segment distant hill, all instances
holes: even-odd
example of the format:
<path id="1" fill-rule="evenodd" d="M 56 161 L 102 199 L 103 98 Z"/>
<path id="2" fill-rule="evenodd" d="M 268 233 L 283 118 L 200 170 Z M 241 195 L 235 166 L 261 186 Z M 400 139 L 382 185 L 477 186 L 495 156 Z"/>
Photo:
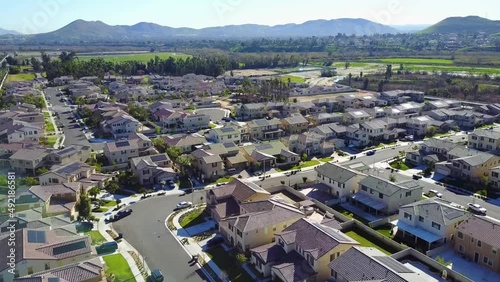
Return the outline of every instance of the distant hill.
<path id="1" fill-rule="evenodd" d="M 22 34 L 18 32 L 13 30 L 8 30 L 0 28 L 0 35 L 12 34 L 15 35 L 19 35 Z"/>
<path id="2" fill-rule="evenodd" d="M 410 33 L 418 32 L 422 30 L 431 26 L 430 24 L 409 24 L 407 25 L 392 25 L 390 26 L 401 32 Z"/>
<path id="3" fill-rule="evenodd" d="M 360 35 L 369 35 L 377 33 L 395 33 L 399 32 L 395 28 L 373 22 L 363 19 L 335 19 L 333 20 L 318 20 L 310 21 L 300 24 L 289 24 L 273 26 L 257 25 L 253 24 L 241 25 L 234 25 L 199 29 L 187 28 L 174 28 L 151 23 L 142 22 L 131 26 L 123 25 L 110 26 L 100 21 L 91 21 L 77 20 L 55 31 L 47 33 L 25 36 L 39 41 L 58 41 L 81 40 L 87 41 L 108 40 L 142 40 L 180 38 L 237 38 L 260 37 L 291 37 L 324 36 L 336 35 L 340 33 Z"/>
<path id="4" fill-rule="evenodd" d="M 422 33 L 462 33 L 481 32 L 492 33 L 496 33 L 500 32 L 500 21 L 495 21 L 476 16 L 468 16 L 466 17 L 450 17 L 443 20 L 419 32 Z"/>

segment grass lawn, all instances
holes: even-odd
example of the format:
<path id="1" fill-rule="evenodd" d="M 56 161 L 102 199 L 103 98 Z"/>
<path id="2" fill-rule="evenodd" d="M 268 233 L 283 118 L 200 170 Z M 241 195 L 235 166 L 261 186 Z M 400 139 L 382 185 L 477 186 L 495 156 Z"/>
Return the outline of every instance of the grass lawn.
<path id="1" fill-rule="evenodd" d="M 395 169 L 399 169 L 405 171 L 409 169 L 409 167 L 403 162 L 393 162 L 389 164 L 391 165 L 390 166 Z"/>
<path id="2" fill-rule="evenodd" d="M 329 162 L 333 160 L 333 158 L 331 157 L 327 157 L 319 159 L 319 161 L 324 162 Z"/>
<path id="3" fill-rule="evenodd" d="M 99 56 L 79 56 L 77 59 L 87 61 L 93 59 L 101 58 L 107 61 L 115 63 L 123 62 L 128 61 L 136 61 L 145 63 L 153 59 L 157 56 L 161 59 L 169 59 L 167 58 L 172 57 L 175 59 L 181 58 L 184 59 L 191 56 L 185 54 L 179 53 L 161 52 L 156 53 L 150 53 L 128 54 L 120 54 L 106 55 L 106 54 Z"/>
<path id="4" fill-rule="evenodd" d="M 10 82 L 27 81 L 32 80 L 36 77 L 35 76 L 34 74 L 21 73 L 19 74 L 9 74 L 6 80 L 6 82 Z"/>
<path id="5" fill-rule="evenodd" d="M 120 254 L 112 254 L 114 255 L 102 256 L 107 266 L 107 270 L 106 272 L 114 275 L 115 279 L 114 281 L 136 281 L 132 272 L 127 262 L 124 257 Z"/>
<path id="6" fill-rule="evenodd" d="M 320 161 L 316 160 L 312 160 L 304 162 L 302 164 L 298 164 L 286 170 L 286 171 L 290 170 L 294 170 L 303 168 L 312 166 L 319 165 L 320 163 Z M 274 169 L 278 172 L 280 172 L 285 171 L 279 168 Z"/>
<path id="7" fill-rule="evenodd" d="M 93 246 L 94 245 L 97 245 L 102 243 L 106 241 L 104 237 L 100 234 L 100 232 L 96 230 L 92 230 L 92 231 L 85 232 L 84 234 L 90 236 L 92 241 Z"/>
<path id="8" fill-rule="evenodd" d="M 242 268 L 235 258 L 229 256 L 225 250 L 219 246 L 210 249 L 206 252 L 209 257 L 215 262 L 220 269 L 226 273 L 230 281 L 237 282 L 247 282 L 254 281 L 250 275 Z"/>
<path id="9" fill-rule="evenodd" d="M 53 146 L 54 146 L 58 138 L 59 137 L 53 136 L 49 136 L 51 137 L 47 137 L 47 143 L 46 143 L 47 145 L 52 147 Z"/>
<path id="10" fill-rule="evenodd" d="M 391 226 L 389 225 L 385 225 L 375 228 L 376 231 L 381 234 L 387 237 L 392 239 L 394 236 L 390 234 L 391 230 Z"/>
<path id="11" fill-rule="evenodd" d="M 116 204 L 116 201 L 112 200 L 114 201 L 110 201 L 105 204 L 104 207 L 112 207 L 116 206 L 117 202 Z"/>
<path id="12" fill-rule="evenodd" d="M 45 131 L 48 132 L 55 132 L 55 129 L 53 123 L 51 122 L 49 117 L 50 113 L 44 112 L 45 120 L 44 118 Z"/>
<path id="13" fill-rule="evenodd" d="M 188 228 L 205 222 L 204 218 L 206 217 L 206 213 L 204 213 L 205 209 L 203 208 L 197 208 L 193 210 L 182 215 L 179 219 L 179 224 L 184 228 Z"/>
<path id="14" fill-rule="evenodd" d="M 368 239 L 364 237 L 363 237 L 354 231 L 349 231 L 346 233 L 344 233 L 353 239 L 359 242 L 361 246 L 366 247 L 373 247 L 378 249 L 384 253 L 388 255 L 390 255 L 392 254 L 381 247 L 377 245 Z"/>
<path id="15" fill-rule="evenodd" d="M 99 212 L 104 213 L 108 211 L 108 208 L 101 207 L 97 209 L 92 210 L 95 212 Z"/>
<path id="16" fill-rule="evenodd" d="M 385 63 L 386 64 L 423 64 L 442 65 L 452 65 L 454 61 L 447 59 L 423 58 L 383 58 L 381 59 L 369 59 L 368 61 Z"/>
<path id="17" fill-rule="evenodd" d="M 223 177 L 218 179 L 214 182 L 210 183 L 209 185 L 222 183 L 227 182 L 229 182 L 233 180 L 235 178 L 231 176 L 229 177 Z"/>
<path id="18" fill-rule="evenodd" d="M 304 78 L 296 76 L 286 75 L 284 76 L 282 76 L 281 79 L 284 82 L 288 82 L 288 79 L 290 79 L 290 82 L 295 83 L 304 83 L 306 80 Z"/>
<path id="19" fill-rule="evenodd" d="M 209 123 L 209 127 L 211 128 L 215 128 L 217 125 L 213 123 Z"/>

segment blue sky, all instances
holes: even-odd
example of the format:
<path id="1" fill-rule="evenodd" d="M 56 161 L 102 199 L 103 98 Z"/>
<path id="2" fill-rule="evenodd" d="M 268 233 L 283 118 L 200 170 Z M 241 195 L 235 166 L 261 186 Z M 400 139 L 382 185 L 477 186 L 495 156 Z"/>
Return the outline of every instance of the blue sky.
<path id="1" fill-rule="evenodd" d="M 235 24 L 253 23 L 271 25 L 290 23 L 301 23 L 305 21 L 317 19 L 354 18 L 364 18 L 384 24 L 392 25 L 415 24 L 432 24 L 450 16 L 476 15 L 496 20 L 500 19 L 500 5 L 498 0 L 465 1 L 447 0 L 359 0 L 355 1 L 335 0 L 141 0 L 16 0 L 2 6 L 0 13 L 0 28 L 16 30 L 25 33 L 35 33 L 53 31 L 77 19 L 92 20 L 100 20 L 111 25 L 123 24 L 129 25 L 144 21 L 175 27 L 190 27 L 197 28 Z"/>

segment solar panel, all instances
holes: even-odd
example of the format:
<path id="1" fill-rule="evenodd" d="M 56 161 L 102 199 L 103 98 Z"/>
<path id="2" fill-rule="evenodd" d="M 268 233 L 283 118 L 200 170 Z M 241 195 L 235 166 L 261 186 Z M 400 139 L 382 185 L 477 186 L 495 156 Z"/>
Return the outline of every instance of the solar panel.
<path id="1" fill-rule="evenodd" d="M 81 249 L 83 249 L 87 247 L 87 245 L 85 241 L 79 241 L 77 242 L 71 243 L 66 245 L 60 246 L 53 248 L 53 256 L 58 255 L 74 251 Z"/>
<path id="2" fill-rule="evenodd" d="M 414 272 L 402 264 L 398 261 L 391 257 L 387 256 L 374 256 L 374 258 L 389 268 L 398 273 L 412 273 Z"/>
<path id="3" fill-rule="evenodd" d="M 256 149 L 259 150 L 264 150 L 273 148 L 273 146 L 269 144 L 260 144 L 256 146 Z"/>
<path id="4" fill-rule="evenodd" d="M 122 147 L 129 146 L 129 142 L 127 141 L 119 141 L 121 142 L 116 142 L 115 145 L 117 147 Z"/>
<path id="5" fill-rule="evenodd" d="M 68 174 L 73 172 L 77 170 L 81 167 L 81 164 L 79 163 L 72 163 L 68 165 L 61 168 L 56 171 L 58 173 L 63 173 Z"/>
<path id="6" fill-rule="evenodd" d="M 163 155 L 157 155 L 151 156 L 151 160 L 155 162 L 160 161 L 167 160 L 167 157 L 166 156 L 162 154 Z"/>
<path id="7" fill-rule="evenodd" d="M 225 128 L 220 128 L 221 132 L 225 133 L 234 132 L 234 129 L 229 127 L 223 127 Z"/>
<path id="8" fill-rule="evenodd" d="M 225 143 L 222 145 L 226 148 L 230 148 L 235 147 L 235 144 L 231 142 L 226 142 L 228 143 Z"/>
<path id="9" fill-rule="evenodd" d="M 60 278 L 58 277 L 50 277 L 52 278 L 48 278 L 48 282 L 59 282 L 60 280 Z"/>
<path id="10" fill-rule="evenodd" d="M 59 155 L 63 155 L 68 153 L 72 151 L 76 151 L 77 150 L 73 147 L 68 147 L 70 148 L 66 148 L 58 152 Z"/>
<path id="11" fill-rule="evenodd" d="M 45 243 L 46 239 L 45 232 L 43 231 L 28 230 L 27 232 L 28 238 L 28 242 L 31 243 Z"/>

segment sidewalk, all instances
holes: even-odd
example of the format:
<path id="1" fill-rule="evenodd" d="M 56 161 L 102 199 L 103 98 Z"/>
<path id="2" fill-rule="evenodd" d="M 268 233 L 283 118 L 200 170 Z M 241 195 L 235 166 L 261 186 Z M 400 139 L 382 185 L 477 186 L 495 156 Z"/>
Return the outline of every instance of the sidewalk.
<path id="1" fill-rule="evenodd" d="M 192 256 L 198 255 L 198 256 L 203 258 L 203 259 L 209 266 L 218 277 L 223 277 L 222 272 L 218 266 L 207 256 L 203 250 L 202 245 L 206 245 L 206 241 L 216 236 L 215 235 L 202 241 L 198 242 L 191 238 L 191 236 L 185 236 L 191 234 L 198 234 L 208 230 L 212 227 L 214 223 L 210 224 L 205 224 L 205 223 L 189 228 L 189 232 L 179 224 L 179 219 L 181 215 L 190 211 L 192 209 L 187 209 L 175 215 L 173 219 L 173 223 L 177 230 L 173 231 L 168 228 L 168 216 L 165 222 L 165 228 L 171 232 L 175 236 L 176 236 L 179 242 L 186 252 Z M 188 244 L 183 244 L 180 240 L 187 240 Z M 210 275 L 207 273 L 205 273 L 209 280 L 212 280 Z M 203 267 L 199 267 L 204 271 L 206 271 Z"/>

